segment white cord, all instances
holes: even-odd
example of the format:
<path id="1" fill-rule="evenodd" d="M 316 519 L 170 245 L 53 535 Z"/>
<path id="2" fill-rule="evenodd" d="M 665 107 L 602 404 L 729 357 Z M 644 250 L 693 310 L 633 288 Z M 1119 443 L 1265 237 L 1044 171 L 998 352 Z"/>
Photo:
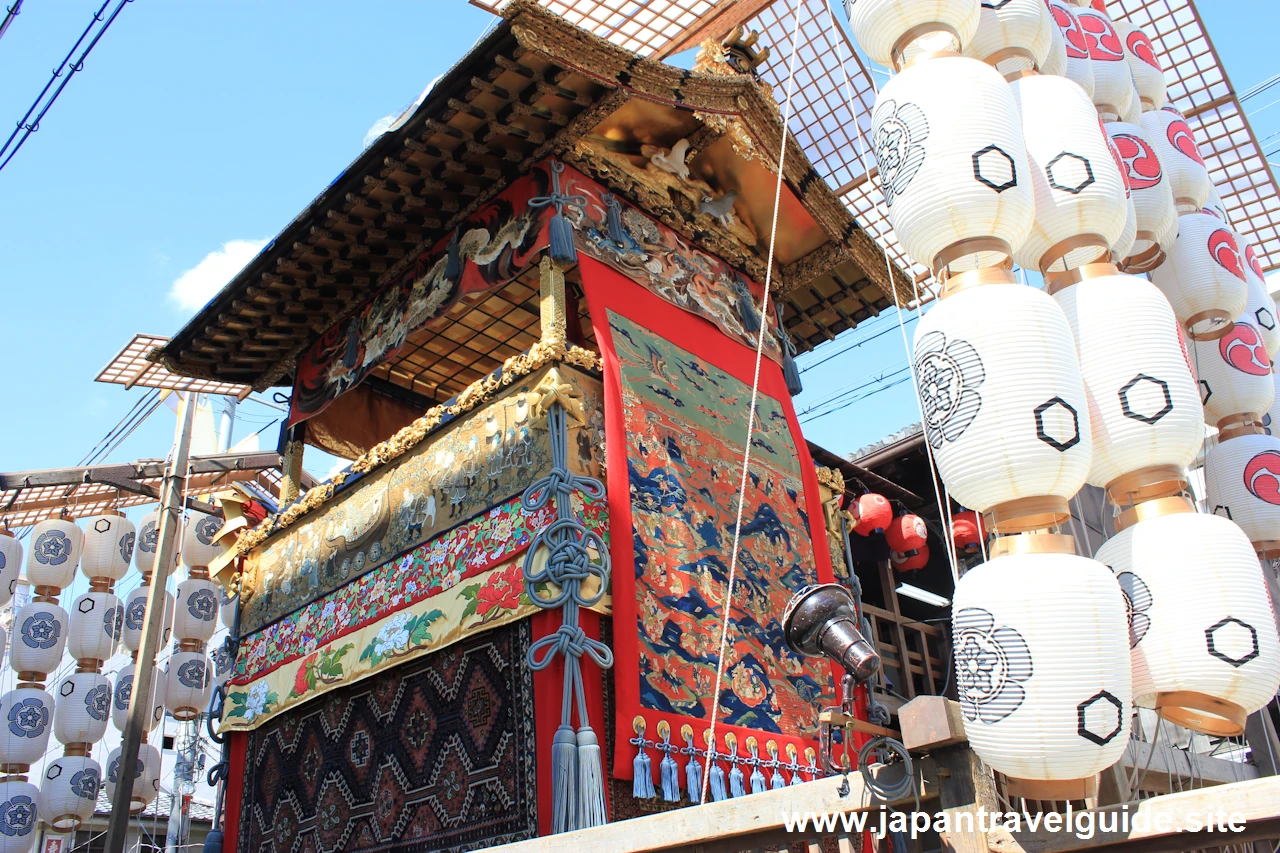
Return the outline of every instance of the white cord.
<path id="1" fill-rule="evenodd" d="M 730 565 L 722 618 L 715 684 L 711 699 L 710 750 L 716 750 L 715 734 L 719 708 L 719 701 L 727 644 L 727 636 L 736 572 L 749 471 L 752 437 L 754 426 L 764 340 L 769 328 L 769 300 L 778 218 L 795 78 L 795 63 L 798 53 L 798 36 L 805 0 L 800 0 L 796 5 L 796 20 L 792 35 L 786 98 L 783 113 L 781 148 L 777 163 L 778 169 L 761 313 L 761 320 L 756 346 L 750 405 Z M 712 758 L 709 754 L 707 769 L 702 778 L 701 802 L 706 802 L 710 782 Z"/>

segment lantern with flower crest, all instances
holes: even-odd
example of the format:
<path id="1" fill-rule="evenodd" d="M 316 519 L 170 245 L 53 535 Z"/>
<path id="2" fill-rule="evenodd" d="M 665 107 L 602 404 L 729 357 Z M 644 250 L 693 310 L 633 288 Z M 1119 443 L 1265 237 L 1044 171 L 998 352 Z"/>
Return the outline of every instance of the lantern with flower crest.
<path id="1" fill-rule="evenodd" d="M 209 577 L 208 564 L 223 552 L 217 537 L 223 523 L 218 518 L 203 513 L 193 512 L 188 515 L 183 534 L 182 557 L 188 568 L 188 578 L 178 586 L 174 623 L 174 632 L 179 648 L 170 658 L 165 676 L 165 705 L 177 720 L 193 719 L 207 707 L 212 687 L 212 667 L 206 653 L 206 645 L 216 631 L 219 606 L 219 588 Z"/>

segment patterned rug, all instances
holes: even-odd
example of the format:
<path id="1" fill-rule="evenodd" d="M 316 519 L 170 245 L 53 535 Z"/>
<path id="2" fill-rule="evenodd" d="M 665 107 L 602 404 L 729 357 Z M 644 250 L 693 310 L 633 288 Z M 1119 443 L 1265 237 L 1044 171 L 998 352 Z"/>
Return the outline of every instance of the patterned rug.
<path id="1" fill-rule="evenodd" d="M 461 851 L 533 837 L 537 834 L 533 678 L 523 659 L 530 642 L 530 622 L 523 620 L 394 668 L 280 715 L 249 735 L 238 850 L 266 853 L 353 851 Z"/>

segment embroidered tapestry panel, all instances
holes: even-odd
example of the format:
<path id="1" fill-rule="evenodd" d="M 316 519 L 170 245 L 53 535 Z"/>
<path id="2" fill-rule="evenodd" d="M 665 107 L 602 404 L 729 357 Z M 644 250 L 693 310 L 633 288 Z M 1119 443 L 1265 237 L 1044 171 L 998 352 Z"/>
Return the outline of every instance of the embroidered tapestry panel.
<path id="1" fill-rule="evenodd" d="M 640 705 L 645 709 L 702 719 L 710 717 L 724 596 L 728 581 L 744 440 L 751 397 L 751 386 L 612 310 L 607 317 L 620 371 L 631 506 L 639 644 Z M 798 456 L 785 412 L 774 397 L 759 395 L 730 626 L 718 717 L 725 723 L 768 733 L 786 733 L 812 736 L 816 726 L 815 704 L 828 688 L 828 673 L 820 662 L 796 656 L 785 647 L 779 619 L 794 590 L 818 580 Z"/>
<path id="2" fill-rule="evenodd" d="M 241 613 L 241 631 L 248 635 L 409 551 L 521 493 L 527 486 L 550 469 L 551 455 L 545 418 L 536 415 L 537 394 L 533 390 L 546 371 L 540 371 L 517 382 L 502 397 L 458 420 L 396 461 L 347 487 L 326 505 L 273 538 L 246 558 L 243 578 L 248 591 Z M 603 421 L 600 382 L 580 372 L 562 368 L 561 375 L 576 388 L 591 419 L 589 426 L 570 425 L 570 465 L 576 472 L 598 477 L 602 466 Z"/>
<path id="3" fill-rule="evenodd" d="M 531 632 L 528 619 L 484 634 L 330 693 L 324 700 L 282 714 L 249 734 L 237 849 L 256 853 L 398 851 L 463 851 L 530 838 L 537 834 L 535 714 L 532 673 L 524 663 Z"/>

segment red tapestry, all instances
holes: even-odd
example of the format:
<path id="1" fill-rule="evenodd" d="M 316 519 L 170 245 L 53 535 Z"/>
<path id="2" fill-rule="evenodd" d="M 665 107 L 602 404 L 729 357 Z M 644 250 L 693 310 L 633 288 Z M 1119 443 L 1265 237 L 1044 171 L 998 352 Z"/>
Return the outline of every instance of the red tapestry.
<path id="1" fill-rule="evenodd" d="M 709 725 L 746 432 L 754 354 L 707 321 L 672 306 L 603 264 L 582 258 L 582 281 L 605 364 L 606 440 L 612 537 L 615 670 L 619 721 L 644 716 L 651 736 L 659 720 L 668 721 L 674 733 L 690 723 L 700 748 Z M 719 750 L 727 733 L 799 748 L 813 744 L 820 707 L 833 701 L 832 683 L 826 662 L 798 657 L 785 647 L 779 619 L 791 595 L 805 584 L 832 580 L 816 476 L 777 363 L 762 361 L 756 421 L 723 680 L 716 712 Z M 630 778 L 635 751 L 628 725 L 617 726 L 614 775 Z"/>

